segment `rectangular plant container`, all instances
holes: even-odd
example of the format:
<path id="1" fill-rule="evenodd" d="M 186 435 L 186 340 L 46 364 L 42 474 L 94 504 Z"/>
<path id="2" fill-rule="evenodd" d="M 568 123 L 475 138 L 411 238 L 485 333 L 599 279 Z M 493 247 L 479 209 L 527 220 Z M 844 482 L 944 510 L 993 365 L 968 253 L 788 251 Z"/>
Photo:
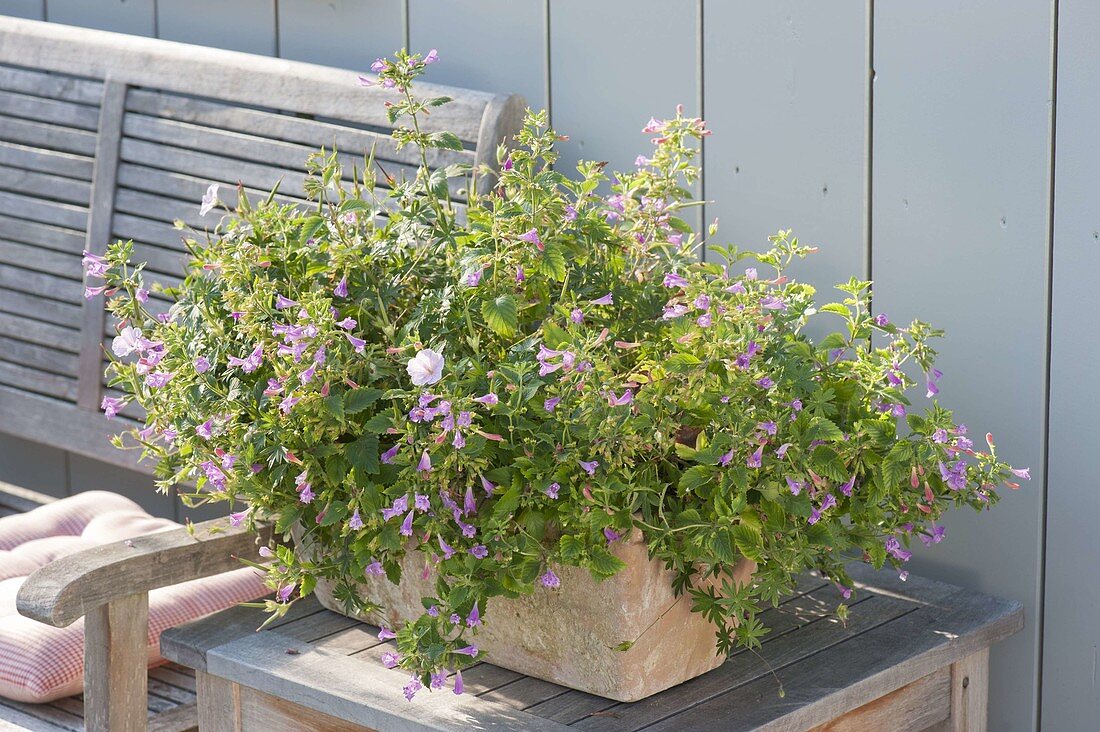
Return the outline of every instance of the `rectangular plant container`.
<path id="1" fill-rule="evenodd" d="M 636 701 L 717 668 L 725 660 L 716 653 L 715 627 L 699 613 L 691 613 L 691 596 L 675 597 L 672 587 L 673 573 L 650 557 L 638 531 L 632 538 L 614 544 L 612 552 L 626 563 L 626 569 L 603 581 L 596 581 L 585 568 L 554 566 L 562 585 L 554 590 L 539 586 L 533 594 L 514 599 L 499 597 L 489 599 L 482 626 L 471 642 L 486 653 L 488 663 L 617 701 Z M 396 586 L 383 577 L 369 576 L 357 584 L 361 597 L 381 607 L 380 612 L 363 615 L 349 612 L 334 598 L 332 583 L 320 581 L 314 591 L 323 606 L 340 614 L 349 614 L 371 624 L 393 627 L 423 614 L 422 597 L 435 595 L 434 577 L 424 578 L 425 555 L 410 551 L 403 563 L 402 582 Z M 732 574 L 736 583 L 748 582 L 756 565 L 742 558 Z M 636 641 L 627 651 L 616 650 L 625 641 Z"/>

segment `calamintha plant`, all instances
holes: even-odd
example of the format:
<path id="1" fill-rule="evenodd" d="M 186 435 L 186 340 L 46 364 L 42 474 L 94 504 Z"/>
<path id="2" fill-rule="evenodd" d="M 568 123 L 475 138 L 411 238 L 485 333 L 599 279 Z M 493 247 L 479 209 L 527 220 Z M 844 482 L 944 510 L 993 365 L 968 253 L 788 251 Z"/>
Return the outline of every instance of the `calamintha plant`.
<path id="1" fill-rule="evenodd" d="M 766 632 L 757 614 L 793 587 L 793 575 L 813 567 L 851 594 L 844 562 L 853 556 L 902 569 L 913 541 L 940 542 L 944 510 L 965 504 L 981 509 L 997 501 L 997 486 L 1028 473 L 999 461 L 990 437 L 979 447 L 936 401 L 935 330 L 920 321 L 901 326 L 869 310 L 870 283 L 853 280 L 840 286 L 841 301 L 815 306 L 814 289 L 785 275 L 791 262 L 813 251 L 782 231 L 761 254 L 706 244 L 710 262 L 699 261 L 703 238 L 687 224 L 696 142 L 707 133 L 703 121 L 682 116 L 646 124 L 653 152 L 609 179 L 600 163 L 581 162 L 572 178 L 554 168 L 556 140 L 545 113 L 531 112 L 489 191 L 459 206 L 449 198 L 454 181 L 493 174 L 460 166 L 430 169 L 426 152 L 415 175 L 377 187 L 378 167 L 368 158 L 354 185 L 346 185 L 335 155 L 321 151 L 309 163 L 309 209 L 246 199 L 207 236 L 187 239 L 193 260 L 181 286 L 150 299 L 129 242 L 118 242 L 102 257 L 85 255 L 90 295 L 106 290 L 120 331 L 112 344 L 111 385 L 125 395 L 103 399 L 108 417 L 137 401 L 146 419 L 129 432 L 146 457 L 156 460 L 160 487 L 193 484 L 193 500 L 232 500 L 234 523 L 273 520 L 282 535 L 299 526 L 303 542 L 262 548 L 275 597 L 266 606 L 277 615 L 327 578 L 350 609 L 369 610 L 354 585 L 365 573 L 398 580 L 405 553 L 420 552 L 436 586 L 421 615 L 395 630 L 398 650 L 383 659 L 412 673 L 405 695 L 444 685 L 450 671 L 477 661 L 476 635 L 489 597 L 560 591 L 555 566 L 573 564 L 605 578 L 624 568 L 614 546 L 638 531 L 653 557 L 674 571 L 676 588 L 715 625 L 720 653 L 757 644 Z M 413 81 L 434 58 L 403 54 L 376 62 L 377 82 L 394 90 L 389 110 L 398 143 L 426 150 L 460 147 L 451 134 L 422 132 L 417 121 L 446 100 L 414 97 Z M 757 563 L 752 582 L 742 586 L 723 579 L 741 557 Z M 810 319 L 828 319 L 838 330 L 815 344 L 803 333 Z M 915 409 L 907 396 L 914 392 L 930 406 Z M 213 186 L 203 209 L 218 207 Z"/>

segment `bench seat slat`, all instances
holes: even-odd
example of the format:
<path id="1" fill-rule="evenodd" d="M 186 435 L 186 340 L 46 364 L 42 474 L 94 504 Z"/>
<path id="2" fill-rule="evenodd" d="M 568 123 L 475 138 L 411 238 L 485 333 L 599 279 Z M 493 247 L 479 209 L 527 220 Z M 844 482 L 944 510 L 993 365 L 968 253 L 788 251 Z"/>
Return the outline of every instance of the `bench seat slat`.
<path id="1" fill-rule="evenodd" d="M 96 135 L 92 132 L 56 126 L 51 124 L 31 121 L 0 114 L 0 139 L 11 142 L 65 152 L 89 156 L 94 155 Z"/>
<path id="2" fill-rule="evenodd" d="M 91 185 L 87 182 L 26 169 L 11 167 L 0 164 L 0 190 L 32 196 L 47 201 L 54 201 L 87 207 L 90 199 Z"/>
<path id="3" fill-rule="evenodd" d="M 89 157 L 22 145 L 9 142 L 0 142 L 0 164 L 91 182 L 93 160 Z"/>
<path id="4" fill-rule="evenodd" d="M 0 90 L 0 114 L 32 121 L 45 122 L 61 126 L 95 132 L 98 126 L 99 111 L 96 107 L 14 92 Z"/>
<path id="5" fill-rule="evenodd" d="M 65 75 L 7 65 L 0 65 L 0 89 L 84 104 L 98 106 L 103 94 L 103 86 L 101 82 Z"/>

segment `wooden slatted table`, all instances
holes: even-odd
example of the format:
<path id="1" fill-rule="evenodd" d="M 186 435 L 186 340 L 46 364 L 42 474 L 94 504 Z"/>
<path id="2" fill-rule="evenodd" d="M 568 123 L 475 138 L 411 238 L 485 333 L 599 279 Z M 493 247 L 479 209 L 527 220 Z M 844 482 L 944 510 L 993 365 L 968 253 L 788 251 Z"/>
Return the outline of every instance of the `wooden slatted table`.
<path id="1" fill-rule="evenodd" d="M 740 650 L 717 670 L 637 703 L 618 703 L 482 663 L 464 672 L 466 695 L 424 691 L 410 704 L 400 694 L 407 675 L 381 666 L 380 655 L 393 644 L 377 641 L 377 629 L 322 609 L 313 599 L 297 603 L 288 615 L 263 632 L 251 632 L 263 619 L 258 610 L 237 608 L 200 622 L 167 631 L 162 638 L 162 654 L 196 670 L 201 731 L 280 729 L 313 730 L 449 730 L 453 729 L 608 730 L 927 730 L 984 730 L 989 645 L 1023 628 L 1021 605 L 913 576 L 905 583 L 889 572 L 877 573 L 861 564 L 850 568 L 860 586 L 845 624 L 836 619 L 837 589 L 817 578 L 803 578 L 796 593 L 763 617 L 772 630 L 759 654 Z"/>

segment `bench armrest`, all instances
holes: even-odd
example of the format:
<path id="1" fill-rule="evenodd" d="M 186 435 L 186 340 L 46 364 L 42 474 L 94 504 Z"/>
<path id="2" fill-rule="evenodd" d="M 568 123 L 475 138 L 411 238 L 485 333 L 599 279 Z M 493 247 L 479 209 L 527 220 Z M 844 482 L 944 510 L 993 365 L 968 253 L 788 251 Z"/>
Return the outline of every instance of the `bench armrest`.
<path id="1" fill-rule="evenodd" d="M 258 541 L 265 543 L 271 539 L 271 524 L 260 524 L 255 534 L 242 527 L 231 527 L 228 518 L 219 518 L 194 525 L 192 529 L 182 528 L 150 534 L 85 550 L 58 559 L 32 573 L 22 585 L 17 596 L 17 609 L 22 615 L 55 627 L 68 626 L 94 609 L 124 597 L 241 568 L 240 556 L 253 556 Z"/>

